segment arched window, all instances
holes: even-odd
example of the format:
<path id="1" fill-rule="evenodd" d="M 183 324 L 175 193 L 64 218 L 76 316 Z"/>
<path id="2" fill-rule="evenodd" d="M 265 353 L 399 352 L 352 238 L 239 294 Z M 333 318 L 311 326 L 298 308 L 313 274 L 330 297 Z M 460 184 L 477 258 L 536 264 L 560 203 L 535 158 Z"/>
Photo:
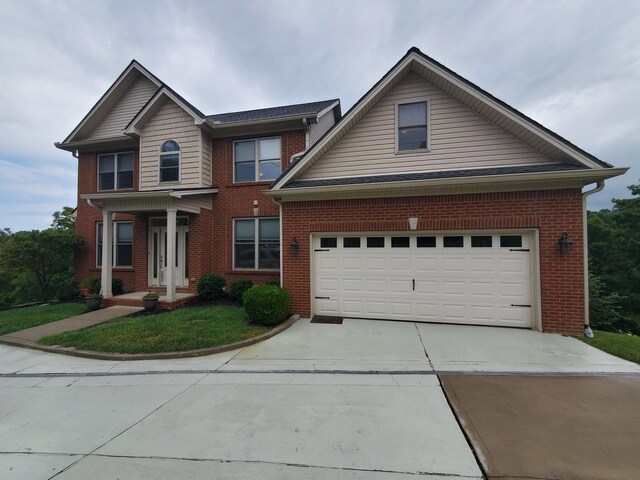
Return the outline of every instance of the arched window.
<path id="1" fill-rule="evenodd" d="M 159 174 L 160 182 L 179 182 L 180 148 L 178 143 L 173 140 L 169 140 L 164 142 L 160 150 L 159 163 Z"/>

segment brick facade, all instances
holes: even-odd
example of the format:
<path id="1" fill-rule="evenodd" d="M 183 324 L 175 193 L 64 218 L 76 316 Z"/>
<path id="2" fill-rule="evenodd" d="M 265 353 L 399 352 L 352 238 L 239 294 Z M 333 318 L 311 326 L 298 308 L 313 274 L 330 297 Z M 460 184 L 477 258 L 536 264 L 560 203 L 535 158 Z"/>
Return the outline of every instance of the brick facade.
<path id="1" fill-rule="evenodd" d="M 224 138 L 212 140 L 213 184 L 220 190 L 212 196 L 213 210 L 202 209 L 200 214 L 186 214 L 178 212 L 179 216 L 189 216 L 189 291 L 195 292 L 198 280 L 203 274 L 212 273 L 224 276 L 228 284 L 235 279 L 251 279 L 255 284 L 280 280 L 279 272 L 266 272 L 246 270 L 234 270 L 232 265 L 233 239 L 233 218 L 254 218 L 254 199 L 258 202 L 259 216 L 279 217 L 279 207 L 263 194 L 271 182 L 250 182 L 234 184 L 233 179 L 233 141 L 238 138 Z M 133 268 L 113 268 L 113 277 L 123 279 L 125 291 L 144 291 L 148 289 L 148 225 L 150 216 L 162 216 L 163 212 L 146 212 L 133 215 L 116 213 L 115 221 L 133 221 Z M 97 223 L 102 221 L 102 213 L 89 206 L 86 201 L 78 197 L 76 230 L 87 242 L 86 248 L 75 257 L 76 280 L 80 282 L 87 277 L 100 277 L 101 269 L 96 264 Z M 78 160 L 78 195 L 97 193 L 97 153 L 81 153 Z M 287 168 L 291 156 L 305 150 L 305 130 L 298 130 L 281 133 L 282 159 L 282 169 Z M 134 149 L 134 191 L 138 189 L 139 160 L 138 149 Z"/>
<path id="2" fill-rule="evenodd" d="M 307 317 L 311 313 L 310 250 L 309 239 L 314 232 L 384 231 L 408 231 L 408 217 L 419 217 L 418 230 L 451 230 L 535 228 L 539 231 L 539 248 L 543 331 L 582 335 L 584 320 L 582 198 L 580 189 L 416 197 L 296 202 L 283 203 L 283 232 L 281 241 L 284 247 L 283 266 L 284 288 L 291 293 L 293 311 Z M 566 231 L 574 243 L 573 253 L 560 255 L 556 241 Z M 285 248 L 294 236 L 299 242 L 299 252 L 294 256 Z"/>

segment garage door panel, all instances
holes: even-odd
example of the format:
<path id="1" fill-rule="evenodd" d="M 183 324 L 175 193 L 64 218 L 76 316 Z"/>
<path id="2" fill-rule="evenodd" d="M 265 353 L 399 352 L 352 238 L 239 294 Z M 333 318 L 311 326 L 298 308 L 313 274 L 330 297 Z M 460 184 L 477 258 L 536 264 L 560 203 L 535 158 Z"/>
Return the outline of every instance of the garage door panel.
<path id="1" fill-rule="evenodd" d="M 443 247 L 443 235 L 421 235 L 437 238 L 435 243 L 422 241 L 419 248 L 416 238 L 420 234 L 411 234 L 409 246 L 392 248 L 391 235 L 379 234 L 367 235 L 385 237 L 384 248 L 374 248 L 365 235 L 351 234 L 345 236 L 360 237 L 360 248 L 344 248 L 341 234 L 338 239 L 337 246 L 315 253 L 315 297 L 328 297 L 316 299 L 316 313 L 367 318 L 384 318 L 404 320 L 531 327 L 531 307 L 514 307 L 514 305 L 531 305 L 531 293 L 530 252 L 500 247 L 500 234 L 481 234 L 492 237 L 492 241 L 473 245 L 470 234 L 454 234 L 464 237 L 464 248 Z M 522 238 L 523 249 L 530 245 L 530 235 L 518 233 Z M 316 246 L 320 246 L 319 239 L 315 238 Z"/>

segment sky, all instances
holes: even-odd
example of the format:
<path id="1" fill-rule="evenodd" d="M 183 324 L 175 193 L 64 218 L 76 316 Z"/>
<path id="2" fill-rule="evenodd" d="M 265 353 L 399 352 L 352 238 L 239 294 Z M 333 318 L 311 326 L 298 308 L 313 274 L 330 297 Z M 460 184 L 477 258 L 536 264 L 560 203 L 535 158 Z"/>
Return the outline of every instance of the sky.
<path id="1" fill-rule="evenodd" d="M 605 162 L 632 168 L 626 175 L 608 181 L 604 191 L 589 197 L 589 210 L 611 208 L 611 198 L 629 198 L 628 185 L 640 183 L 640 57 L 640 1 L 512 1 L 470 1 L 294 0 L 230 1 L 92 0 L 68 1 L 0 0 L 0 180 L 0 228 L 9 227 L 14 231 L 49 227 L 52 212 L 77 204 L 77 159 L 53 146 L 68 135 L 134 57 L 139 62 L 206 114 L 340 98 L 344 113 L 413 46 Z"/>

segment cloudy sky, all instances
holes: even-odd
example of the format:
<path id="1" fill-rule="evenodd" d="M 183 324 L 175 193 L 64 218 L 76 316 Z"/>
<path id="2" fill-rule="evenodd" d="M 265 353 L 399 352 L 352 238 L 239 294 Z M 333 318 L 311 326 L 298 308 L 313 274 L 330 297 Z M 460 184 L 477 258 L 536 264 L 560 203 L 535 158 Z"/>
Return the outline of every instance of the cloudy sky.
<path id="1" fill-rule="evenodd" d="M 365 92 L 413 45 L 468 79 L 598 157 L 617 166 L 632 166 L 627 175 L 607 182 L 605 191 L 590 198 L 589 209 L 609 208 L 611 198 L 629 197 L 626 185 L 638 183 L 640 176 L 640 45 L 640 1 L 435 1 L 348 1 L 196 1 L 94 0 L 66 1 L 0 0 L 0 193 L 0 226 L 15 230 L 47 227 L 53 211 L 76 204 L 76 161 L 69 153 L 55 149 L 52 143 L 63 140 L 134 57 L 206 114 L 340 97 L 344 112 Z"/>

